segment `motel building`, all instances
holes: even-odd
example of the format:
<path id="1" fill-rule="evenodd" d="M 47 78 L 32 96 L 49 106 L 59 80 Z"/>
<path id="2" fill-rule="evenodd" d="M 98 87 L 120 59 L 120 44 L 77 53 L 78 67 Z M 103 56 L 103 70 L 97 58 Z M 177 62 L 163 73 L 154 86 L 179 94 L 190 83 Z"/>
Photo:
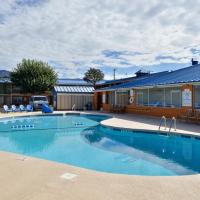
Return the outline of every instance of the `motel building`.
<path id="1" fill-rule="evenodd" d="M 107 87 L 96 89 L 94 95 L 94 108 L 97 110 L 101 110 L 105 112 L 112 112 L 119 111 L 127 113 L 132 113 L 146 115 L 159 116 L 174 117 L 178 118 L 185 114 L 189 111 L 194 112 L 200 110 L 200 66 L 197 61 L 193 61 L 192 66 L 173 71 L 166 71 L 158 73 L 155 73 L 137 77 L 131 81 L 124 83 Z"/>

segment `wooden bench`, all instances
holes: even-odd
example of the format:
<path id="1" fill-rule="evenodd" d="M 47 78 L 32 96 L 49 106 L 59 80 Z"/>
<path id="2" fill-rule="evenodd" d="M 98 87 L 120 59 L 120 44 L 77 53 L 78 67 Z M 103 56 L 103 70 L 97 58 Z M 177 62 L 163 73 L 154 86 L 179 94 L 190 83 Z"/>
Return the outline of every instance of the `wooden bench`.
<path id="1" fill-rule="evenodd" d="M 193 111 L 192 109 L 188 109 L 190 110 L 187 110 L 187 112 L 179 116 L 180 121 L 181 120 L 185 120 L 183 121 L 187 122 L 200 123 L 200 110 L 195 110 Z"/>
<path id="2" fill-rule="evenodd" d="M 126 108 L 127 107 L 119 105 L 115 105 L 113 106 L 111 111 L 115 113 L 124 113 Z"/>

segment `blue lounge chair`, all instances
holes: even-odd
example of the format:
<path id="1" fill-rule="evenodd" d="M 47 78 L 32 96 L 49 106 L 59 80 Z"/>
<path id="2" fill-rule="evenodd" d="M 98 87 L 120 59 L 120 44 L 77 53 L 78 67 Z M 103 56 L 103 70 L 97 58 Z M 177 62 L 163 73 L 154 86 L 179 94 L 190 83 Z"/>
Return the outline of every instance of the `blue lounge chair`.
<path id="1" fill-rule="evenodd" d="M 19 111 L 15 105 L 11 105 L 11 108 L 12 112 L 16 112 Z"/>
<path id="2" fill-rule="evenodd" d="M 21 105 L 20 104 L 19 109 L 21 112 L 26 110 L 24 106 L 25 105 Z"/>
<path id="3" fill-rule="evenodd" d="M 53 113 L 53 112 L 49 106 L 45 104 L 42 104 L 42 113 Z"/>
<path id="4" fill-rule="evenodd" d="M 8 106 L 7 105 L 3 105 L 3 112 L 7 113 L 10 112 L 12 111 L 8 108 Z"/>
<path id="5" fill-rule="evenodd" d="M 26 107 L 26 111 L 28 112 L 32 112 L 33 110 L 33 109 L 32 105 L 28 104 Z"/>

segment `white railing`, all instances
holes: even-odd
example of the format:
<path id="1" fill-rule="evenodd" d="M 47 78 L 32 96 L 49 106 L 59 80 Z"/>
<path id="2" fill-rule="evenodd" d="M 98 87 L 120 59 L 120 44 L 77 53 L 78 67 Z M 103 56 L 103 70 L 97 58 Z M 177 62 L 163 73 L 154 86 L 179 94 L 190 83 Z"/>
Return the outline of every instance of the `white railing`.
<path id="1" fill-rule="evenodd" d="M 174 131 L 176 131 L 177 127 L 177 121 L 175 117 L 172 117 L 169 125 L 169 132 L 168 130 L 167 135 L 172 135 L 171 131 L 172 127 L 174 127 Z M 164 127 L 166 131 L 167 127 L 167 118 L 164 116 L 163 115 L 160 121 L 159 128 L 158 129 L 160 130 L 163 123 L 164 123 Z"/>
<path id="2" fill-rule="evenodd" d="M 72 111 L 75 111 L 76 106 L 75 103 L 72 107 Z"/>
<path id="3" fill-rule="evenodd" d="M 172 117 L 170 124 L 169 131 L 170 134 L 171 130 L 173 125 L 174 127 L 174 131 L 176 131 L 176 126 L 177 128 L 176 123 L 176 118 L 174 117 Z"/>
<path id="4" fill-rule="evenodd" d="M 165 116 L 162 116 L 161 121 L 160 119 L 159 129 L 158 127 L 159 131 L 161 127 L 163 122 L 164 122 L 164 126 L 166 131 L 167 125 L 167 120 Z"/>

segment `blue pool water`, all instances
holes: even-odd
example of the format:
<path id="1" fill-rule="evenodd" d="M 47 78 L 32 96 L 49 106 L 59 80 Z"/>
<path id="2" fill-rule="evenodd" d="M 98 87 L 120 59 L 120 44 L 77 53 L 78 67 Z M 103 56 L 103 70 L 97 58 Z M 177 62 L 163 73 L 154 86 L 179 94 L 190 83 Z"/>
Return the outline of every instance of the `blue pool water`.
<path id="1" fill-rule="evenodd" d="M 168 136 L 156 134 L 107 128 L 99 125 L 100 121 L 107 118 L 105 116 L 85 115 L 67 115 L 65 116 L 47 116 L 23 117 L 4 119 L 0 121 L 0 151 L 12 152 L 73 165 L 76 166 L 105 172 L 125 174 L 150 175 L 155 176 L 159 175 L 163 176 L 182 175 L 195 174 L 200 172 L 200 140 L 196 138 L 188 138 L 180 136 Z"/>

